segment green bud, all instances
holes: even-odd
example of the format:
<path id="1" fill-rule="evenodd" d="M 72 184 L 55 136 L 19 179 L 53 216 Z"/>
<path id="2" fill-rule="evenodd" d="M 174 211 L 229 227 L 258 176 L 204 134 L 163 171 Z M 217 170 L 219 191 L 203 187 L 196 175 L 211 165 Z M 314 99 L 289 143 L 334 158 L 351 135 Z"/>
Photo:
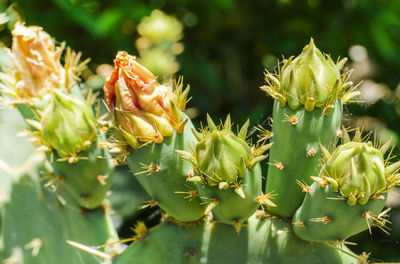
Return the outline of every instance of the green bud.
<path id="1" fill-rule="evenodd" d="M 308 111 L 312 111 L 314 102 L 318 106 L 326 105 L 329 98 L 332 94 L 338 94 L 335 90 L 340 86 L 341 80 L 340 70 L 336 64 L 331 60 L 329 56 L 322 54 L 320 50 L 318 50 L 314 44 L 313 39 L 311 39 L 310 43 L 305 47 L 300 55 L 293 59 L 287 60 L 281 70 L 281 88 L 287 95 L 288 104 L 292 110 L 296 110 L 302 105 L 307 104 Z"/>
<path id="2" fill-rule="evenodd" d="M 321 172 L 332 180 L 333 178 L 338 184 L 338 188 L 342 195 L 348 199 L 349 204 L 354 205 L 356 201 L 362 205 L 366 204 L 371 197 L 386 188 L 385 163 L 382 152 L 372 146 L 371 142 L 353 142 L 355 141 L 338 146 L 335 150 L 325 164 Z"/>
<path id="3" fill-rule="evenodd" d="M 197 158 L 197 165 L 203 176 L 207 179 L 207 183 L 211 186 L 215 186 L 222 182 L 228 183 L 234 183 L 238 177 L 243 177 L 246 175 L 240 172 L 244 169 L 240 166 L 246 164 L 242 161 L 247 161 L 250 157 L 252 152 L 250 147 L 245 140 L 237 136 L 227 126 L 223 129 L 219 130 L 209 117 L 209 130 L 202 140 L 197 143 L 195 147 L 195 155 Z"/>
<path id="4" fill-rule="evenodd" d="M 88 149 L 92 142 L 95 141 L 97 136 L 94 116 L 91 107 L 85 102 L 80 100 L 72 95 L 67 95 L 56 90 L 55 93 L 44 113 L 41 120 L 41 134 L 43 142 L 46 146 L 57 151 L 58 155 L 63 158 L 74 156 L 80 152 Z"/>

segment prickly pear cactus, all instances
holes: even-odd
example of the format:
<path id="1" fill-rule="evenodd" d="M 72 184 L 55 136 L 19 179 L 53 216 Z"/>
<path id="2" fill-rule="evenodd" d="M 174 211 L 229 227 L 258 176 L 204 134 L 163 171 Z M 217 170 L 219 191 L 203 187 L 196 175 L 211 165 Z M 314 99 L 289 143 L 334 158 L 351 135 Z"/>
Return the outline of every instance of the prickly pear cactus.
<path id="1" fill-rule="evenodd" d="M 84 100 L 80 91 L 75 88 L 80 73 L 84 68 L 85 62 L 79 64 L 79 55 L 67 49 L 64 66 L 60 61 L 63 47 L 57 47 L 53 39 L 39 27 L 32 26 L 28 27 L 18 22 L 12 32 L 13 38 L 12 48 L 8 52 L 12 63 L 0 77 L 4 85 L 1 86 L 1 92 L 13 99 L 12 105 L 16 105 L 31 130 L 32 141 L 38 146 L 38 150 L 49 152 L 48 158 L 53 167 L 53 174 L 50 181 L 63 185 L 80 205 L 90 209 L 98 207 L 102 203 L 111 184 L 113 166 L 109 152 L 98 144 L 104 139 L 102 133 L 98 130 L 92 108 L 93 96 L 89 93 L 88 100 Z"/>
<path id="2" fill-rule="evenodd" d="M 186 104 L 188 89 L 184 90 L 182 82 L 176 83 L 172 88 L 171 84 L 159 85 L 155 76 L 144 67 L 136 62 L 136 58 L 124 52 L 119 52 L 114 62 L 114 70 L 104 87 L 106 103 L 113 116 L 113 122 L 111 126 L 121 139 L 118 144 L 123 154 L 127 154 L 126 160 L 131 171 L 153 200 L 149 205 L 159 205 L 166 213 L 179 220 L 185 222 L 196 221 L 203 217 L 205 206 L 201 204 L 193 183 L 184 182 L 190 171 L 190 166 L 184 162 L 174 150 L 179 149 L 188 149 L 190 145 L 193 145 L 196 139 L 191 131 L 193 125 L 183 112 Z"/>
<path id="3" fill-rule="evenodd" d="M 297 211 L 293 219 L 293 228 L 296 234 L 303 239 L 311 241 L 331 241 L 344 240 L 351 236 L 371 228 L 372 224 L 383 228 L 387 222 L 385 213 L 381 213 L 386 201 L 387 193 L 391 188 L 399 182 L 399 176 L 397 172 L 400 164 L 389 164 L 390 156 L 385 160 L 383 156 L 387 150 L 390 142 L 378 149 L 373 146 L 371 142 L 361 142 L 360 134 L 358 130 L 353 141 L 349 141 L 347 133 L 345 130 L 345 143 L 337 147 L 331 155 L 324 149 L 324 164 L 318 177 L 313 177 L 315 182 L 311 185 L 302 204 Z"/>
<path id="4" fill-rule="evenodd" d="M 346 60 L 342 60 L 334 63 L 330 57 L 321 53 L 315 46 L 312 39 L 299 56 L 287 59 L 276 74 L 265 73 L 267 85 L 261 88 L 275 99 L 273 111 L 273 130 L 272 128 L 274 146 L 270 152 L 270 163 L 266 187 L 266 193 L 275 193 L 274 203 L 278 206 L 274 207 L 269 206 L 268 210 L 275 214 L 286 217 L 292 217 L 304 198 L 305 194 L 298 184 L 311 184 L 310 176 L 315 175 L 321 154 L 319 143 L 325 146 L 333 145 L 341 126 L 342 114 L 342 105 L 358 94 L 349 88 L 352 83 L 347 81 L 348 73 L 339 74 Z M 287 199 L 290 195 L 291 199 Z"/>
<path id="5" fill-rule="evenodd" d="M 79 55 L 67 49 L 64 66 L 59 62 L 63 47 L 56 47 L 54 40 L 39 27 L 27 27 L 21 23 L 17 23 L 13 31 L 13 42 L 12 49 L 8 51 L 11 62 L 0 75 L 2 83 L 0 90 L 2 106 L 16 106 L 27 125 L 27 131 L 38 152 L 39 161 L 30 160 L 24 169 L 15 169 L 4 162 L 0 161 L 2 176 L 6 173 L 5 178 L 12 182 L 7 200 L 0 202 L 1 216 L 1 234 L 0 249 L 3 263 L 100 263 L 99 258 L 78 251 L 66 242 L 76 245 L 76 241 L 85 245 L 102 245 L 107 243 L 109 239 L 118 239 L 109 219 L 109 209 L 104 199 L 111 183 L 113 164 L 107 149 L 98 146 L 103 137 L 96 124 L 92 108 L 92 96 L 88 96 L 89 100 L 85 102 L 79 90 L 76 90 L 77 77 L 85 64 L 79 64 Z M 104 255 L 104 248 L 97 251 L 100 256 Z M 46 159 L 43 150 L 49 152 Z"/>
<path id="6" fill-rule="evenodd" d="M 181 157 L 191 162 L 193 166 L 192 175 L 189 175 L 187 181 L 193 182 L 197 182 L 197 189 L 201 197 L 208 206 L 208 210 L 212 210 L 213 215 L 216 220 L 225 223 L 234 225 L 239 234 L 241 225 L 259 208 L 258 198 L 262 196 L 262 178 L 260 165 L 258 163 L 268 156 L 263 153 L 271 146 L 262 144 L 258 146 L 251 146 L 245 141 L 249 122 L 246 122 L 236 136 L 231 130 L 231 120 L 229 115 L 224 124 L 218 128 L 212 120 L 210 116 L 207 116 L 208 126 L 200 132 L 193 131 L 199 141 L 193 148 L 192 154 L 181 150 L 177 150 Z M 195 171 L 199 176 L 195 176 Z"/>
<path id="7" fill-rule="evenodd" d="M 86 97 L 78 88 L 79 75 L 85 66 L 79 63 L 79 55 L 67 49 L 63 65 L 60 60 L 64 46 L 57 46 L 52 38 L 39 27 L 30 27 L 18 22 L 12 32 L 13 43 L 9 53 L 11 62 L 0 75 L 1 103 L 16 106 L 27 125 L 31 139 L 41 154 L 38 163 L 31 161 L 27 169 L 17 172 L 0 161 L 0 169 L 7 173 L 9 195 L 0 201 L 0 255 L 4 263 L 114 263 L 118 264 L 143 263 L 202 263 L 206 264 L 227 263 L 366 263 L 368 254 L 358 256 L 345 247 L 348 238 L 375 225 L 385 230 L 388 223 L 383 210 L 388 191 L 400 182 L 400 162 L 390 163 L 391 157 L 384 157 L 391 143 L 378 146 L 361 140 L 361 132 L 357 130 L 352 142 L 347 131 L 341 128 L 343 106 L 359 94 L 348 80 L 348 71 L 341 72 L 346 60 L 335 62 L 316 48 L 312 39 L 299 56 L 286 59 L 276 73 L 266 73 L 266 85 L 261 88 L 274 98 L 272 133 L 259 126 L 260 140 L 254 143 L 247 136 L 249 120 L 234 134 L 230 116 L 218 126 L 207 114 L 207 126 L 198 131 L 184 112 L 189 89 L 183 89 L 182 80 L 160 84 L 154 74 L 137 62 L 135 57 L 121 51 L 117 53 L 113 70 L 104 85 L 105 103 L 112 119 L 107 121 L 92 110 L 94 96 L 89 92 Z M 126 174 L 128 170 L 140 186 L 131 189 L 142 192 L 139 199 L 147 200 L 141 207 L 158 205 L 161 209 L 161 223 L 149 229 L 140 220 L 134 227 L 135 236 L 118 242 L 109 219 L 110 207 L 105 198 L 111 185 L 114 164 L 125 165 L 118 168 Z M 113 247 L 124 241 L 135 241 L 121 253 Z M 261 170 L 260 163 L 267 159 L 270 148 L 268 173 Z M 342 144 L 336 147 L 338 137 L 343 139 Z M 137 198 L 131 204 L 137 208 Z"/>
<path id="8" fill-rule="evenodd" d="M 233 231 L 231 226 L 216 222 L 207 222 L 191 226 L 178 225 L 167 222 L 141 233 L 136 237 L 137 241 L 132 244 L 120 255 L 115 258 L 113 263 L 117 264 L 138 263 L 171 263 L 184 264 L 188 263 L 215 264 L 221 263 L 244 264 L 281 263 L 339 263 L 357 263 L 357 256 L 342 245 L 342 251 L 337 249 L 338 245 L 334 244 L 328 245 L 320 243 L 309 243 L 297 237 L 292 231 L 289 223 L 278 218 L 265 217 L 261 210 L 249 219 L 248 225 L 244 226 L 239 235 Z"/>
<path id="9" fill-rule="evenodd" d="M 40 165 L 44 163 L 43 156 L 39 155 L 29 161 L 26 168 L 9 175 L 13 180 L 9 199 L 1 209 L 1 234 L 0 238 L 4 263 L 79 263 L 100 263 L 99 258 L 79 251 L 66 243 L 69 240 L 88 245 L 104 245 L 108 240 L 117 239 L 107 212 L 100 208 L 90 211 L 82 209 L 72 198 L 68 193 L 59 188 L 56 192 L 49 187 L 44 187 L 40 179 L 45 168 Z"/>

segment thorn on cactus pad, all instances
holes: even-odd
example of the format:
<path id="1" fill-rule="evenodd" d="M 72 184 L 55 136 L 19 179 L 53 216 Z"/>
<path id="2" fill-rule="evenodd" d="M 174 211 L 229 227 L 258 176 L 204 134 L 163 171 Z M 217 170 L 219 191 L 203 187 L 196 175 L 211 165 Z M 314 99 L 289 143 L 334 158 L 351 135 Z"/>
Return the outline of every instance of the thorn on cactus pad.
<path id="1" fill-rule="evenodd" d="M 310 221 L 315 222 L 320 222 L 324 224 L 329 224 L 327 223 L 331 222 L 331 218 L 328 216 L 323 216 L 325 217 L 314 218 L 310 219 Z"/>
<path id="2" fill-rule="evenodd" d="M 366 264 L 371 263 L 368 260 L 371 253 L 367 253 L 364 251 L 358 256 L 358 260 L 357 263 L 360 264 Z"/>
<path id="3" fill-rule="evenodd" d="M 141 210 L 147 208 L 152 208 L 158 205 L 159 203 L 158 201 L 154 200 L 148 200 L 150 201 L 146 201 L 142 204 L 138 206 L 138 209 Z"/>
<path id="4" fill-rule="evenodd" d="M 362 215 L 366 221 L 368 226 L 369 232 L 372 235 L 371 228 L 369 221 L 372 220 L 373 220 L 373 226 L 379 227 L 378 228 L 382 231 L 388 235 L 390 235 L 388 231 L 392 230 L 386 225 L 392 223 L 387 219 L 388 215 L 387 213 L 392 209 L 390 208 L 388 208 L 382 212 L 377 216 L 373 215 L 372 212 L 368 211 L 369 210 L 364 211 Z"/>
<path id="5" fill-rule="evenodd" d="M 310 192 L 311 188 L 307 183 L 303 181 L 304 182 L 297 180 L 296 179 L 297 184 L 301 187 L 302 192 L 304 192 L 306 193 Z"/>
<path id="6" fill-rule="evenodd" d="M 215 199 L 211 199 L 209 204 L 208 205 L 205 210 L 205 215 L 207 215 L 211 214 L 212 209 L 213 209 L 217 206 L 219 202 L 218 199 L 214 198 Z"/>
<path id="7" fill-rule="evenodd" d="M 239 221 L 238 219 L 234 221 L 234 227 L 236 231 L 237 235 L 240 235 L 241 228 L 242 224 L 240 223 L 240 219 Z"/>
<path id="8" fill-rule="evenodd" d="M 286 114 L 285 116 L 285 120 L 284 118 L 283 122 L 287 122 L 291 125 L 294 126 L 298 123 L 299 119 L 296 115 L 292 115 L 290 116 Z"/>
<path id="9" fill-rule="evenodd" d="M 194 197 L 200 196 L 199 195 L 197 190 L 191 190 L 189 191 L 176 191 L 173 193 L 180 194 L 185 194 L 187 195 L 183 198 L 186 199 L 192 199 Z"/>
<path id="10" fill-rule="evenodd" d="M 343 239 L 339 238 L 338 240 L 337 238 L 337 243 L 344 245 L 352 245 L 354 246 L 358 244 L 354 242 L 345 241 L 347 240 Z M 328 242 L 327 242 L 326 244 L 332 244 Z"/>
<path id="11" fill-rule="evenodd" d="M 302 227 L 300 228 L 306 227 L 306 223 L 302 221 L 294 223 L 297 227 Z"/>
<path id="12" fill-rule="evenodd" d="M 320 177 L 310 176 L 311 179 L 315 182 L 319 184 L 321 188 L 325 188 L 325 186 L 329 183 L 326 180 Z"/>
<path id="13" fill-rule="evenodd" d="M 103 252 L 93 248 L 73 241 L 67 240 L 66 242 L 70 245 L 74 247 L 84 251 L 93 255 L 101 257 L 105 259 L 110 260 L 112 259 L 112 256 Z"/>
<path id="14" fill-rule="evenodd" d="M 32 256 L 34 257 L 38 255 L 40 250 L 42 246 L 42 240 L 39 238 L 34 238 L 33 240 L 28 243 L 24 245 L 24 249 L 28 250 L 31 249 L 32 251 Z"/>
<path id="15" fill-rule="evenodd" d="M 277 207 L 275 206 L 277 205 L 270 200 L 277 195 L 272 193 L 268 193 L 266 194 L 260 195 L 256 197 L 256 202 L 263 206 Z"/>
<path id="16" fill-rule="evenodd" d="M 305 156 L 310 157 L 314 157 L 314 156 L 317 152 L 318 151 L 314 148 L 310 148 L 307 152 L 307 155 Z"/>
<path id="17" fill-rule="evenodd" d="M 142 163 L 138 163 L 140 164 L 143 171 L 135 173 L 135 175 L 146 174 L 147 176 L 153 174 L 151 173 L 155 173 L 159 172 L 160 168 L 159 165 L 152 163 L 151 163 L 148 165 Z"/>
<path id="18" fill-rule="evenodd" d="M 284 168 L 284 166 L 282 162 L 276 162 L 272 164 L 269 164 L 273 166 L 274 166 L 280 170 L 283 170 Z"/>
<path id="19" fill-rule="evenodd" d="M 240 186 L 234 189 L 235 193 L 239 195 L 242 199 L 245 199 L 246 198 L 243 190 L 242 186 Z"/>

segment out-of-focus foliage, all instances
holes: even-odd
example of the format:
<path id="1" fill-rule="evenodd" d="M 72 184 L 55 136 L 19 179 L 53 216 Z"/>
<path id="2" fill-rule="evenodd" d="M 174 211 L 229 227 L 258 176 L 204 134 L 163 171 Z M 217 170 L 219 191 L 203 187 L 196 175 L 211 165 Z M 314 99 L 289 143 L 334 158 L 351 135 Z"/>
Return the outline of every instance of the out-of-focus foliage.
<path id="1" fill-rule="evenodd" d="M 301 48 L 313 37 L 318 47 L 335 58 L 348 52 L 353 45 L 360 45 L 368 51 L 371 70 L 366 77 L 385 85 L 394 91 L 399 82 L 398 71 L 400 67 L 400 6 L 396 0 L 346 0 L 340 1 L 332 0 L 324 1 L 318 0 L 296 1 L 290 0 L 244 1 L 223 0 L 213 1 L 187 1 L 183 0 L 167 1 L 159 0 L 147 1 L 55 0 L 15 0 L 15 6 L 29 24 L 37 24 L 45 27 L 50 34 L 61 40 L 65 39 L 74 49 L 83 51 L 84 56 L 93 58 L 92 70 L 97 64 L 110 63 L 118 50 L 126 50 L 131 53 L 137 53 L 134 43 L 139 37 L 137 27 L 143 17 L 150 15 L 153 9 L 159 9 L 168 14 L 172 14 L 179 20 L 184 22 L 184 40 L 185 50 L 178 58 L 181 65 L 181 71 L 177 73 L 184 75 L 186 82 L 191 84 L 192 89 L 193 103 L 202 113 L 211 112 L 223 117 L 230 111 L 235 120 L 244 120 L 249 113 L 253 116 L 253 122 L 258 121 L 269 107 L 264 97 L 257 88 L 263 83 L 263 68 L 272 69 L 282 54 L 287 57 L 301 52 Z M 380 100 L 370 108 L 356 106 L 352 111 L 359 115 L 369 114 L 378 118 L 386 115 L 385 125 L 399 133 L 399 118 L 391 104 Z M 1 38 L 7 42 L 8 34 L 3 34 Z M 4 7 L 11 1 L 2 1 Z"/>
<path id="2" fill-rule="evenodd" d="M 130 53 L 140 55 L 143 64 L 156 71 L 160 78 L 170 74 L 183 75 L 185 83 L 190 84 L 192 100 L 189 105 L 188 114 L 199 117 L 196 121 L 205 120 L 205 112 L 212 113 L 215 120 L 229 113 L 236 122 L 241 123 L 249 116 L 253 124 L 267 122 L 272 109 L 272 100 L 257 88 L 263 84 L 263 70 L 273 70 L 282 54 L 286 57 L 299 54 L 303 46 L 313 37 L 317 46 L 335 60 L 339 56 L 347 55 L 350 59 L 347 66 L 354 69 L 352 80 L 356 83 L 364 80 L 359 86 L 362 93 L 361 104 L 347 106 L 352 114 L 345 119 L 345 125 L 364 127 L 366 131 L 376 131 L 383 141 L 391 137 L 395 146 L 394 152 L 399 154 L 400 112 L 400 7 L 398 0 L 302 0 L 268 0 L 264 1 L 224 0 L 207 1 L 199 0 L 177 0 L 171 1 L 159 0 L 143 1 L 117 0 L 113 1 L 97 0 L 20 0 L 10 1 L 0 0 L 0 41 L 10 47 L 11 35 L 7 29 L 20 14 L 28 25 L 40 25 L 58 40 L 66 40 L 69 46 L 84 53 L 84 58 L 91 57 L 92 61 L 83 76 L 88 87 L 99 89 L 112 68 L 112 61 L 118 50 L 125 50 Z M 399 213 L 394 209 L 392 238 L 383 234 L 379 239 L 385 250 L 370 250 L 376 258 L 386 256 L 393 260 L 400 260 L 400 255 L 393 245 L 400 240 Z M 166 18 L 161 11 L 176 18 Z M 14 8 L 5 11 L 11 3 Z M 360 248 L 365 247 L 359 238 Z M 157 63 L 162 66 L 150 66 Z"/>
<path id="3" fill-rule="evenodd" d="M 170 79 L 173 74 L 177 72 L 180 68 L 175 56 L 183 52 L 183 44 L 177 41 L 182 39 L 183 35 L 182 33 L 183 27 L 182 23 L 175 18 L 168 15 L 157 9 L 152 11 L 151 15 L 143 18 L 136 28 L 141 37 L 136 40 L 136 47 L 140 55 L 139 62 L 145 66 L 161 80 L 166 79 Z"/>

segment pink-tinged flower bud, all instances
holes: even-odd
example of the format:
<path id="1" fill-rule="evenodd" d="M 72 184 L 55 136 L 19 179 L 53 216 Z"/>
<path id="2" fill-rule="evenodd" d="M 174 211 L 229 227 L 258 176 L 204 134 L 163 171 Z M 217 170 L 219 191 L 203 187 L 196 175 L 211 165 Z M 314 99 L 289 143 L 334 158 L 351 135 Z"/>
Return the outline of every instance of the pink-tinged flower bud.
<path id="1" fill-rule="evenodd" d="M 12 32 L 13 40 L 12 46 L 9 54 L 13 64 L 12 72 L 14 77 L 16 94 L 20 97 L 24 98 L 44 96 L 55 88 L 59 88 L 64 82 L 65 71 L 60 62 L 60 58 L 63 47 L 56 47 L 55 42 L 41 27 L 33 26 L 26 27 L 23 23 L 17 22 Z"/>
<path id="2" fill-rule="evenodd" d="M 136 58 L 123 51 L 119 51 L 114 62 L 114 69 L 104 86 L 105 100 L 106 104 L 113 115 L 116 123 L 116 127 L 131 147 L 137 148 L 144 144 L 151 142 L 161 143 L 164 137 L 171 136 L 174 131 L 181 132 L 185 123 L 181 112 L 184 107 L 185 97 L 186 93 L 176 94 L 170 85 L 160 85 L 157 81 L 156 77 L 147 69 L 136 61 Z"/>

